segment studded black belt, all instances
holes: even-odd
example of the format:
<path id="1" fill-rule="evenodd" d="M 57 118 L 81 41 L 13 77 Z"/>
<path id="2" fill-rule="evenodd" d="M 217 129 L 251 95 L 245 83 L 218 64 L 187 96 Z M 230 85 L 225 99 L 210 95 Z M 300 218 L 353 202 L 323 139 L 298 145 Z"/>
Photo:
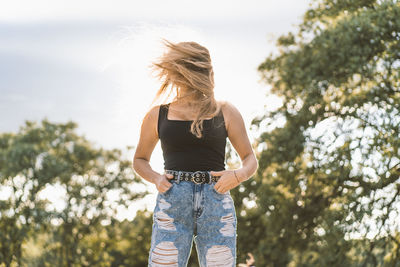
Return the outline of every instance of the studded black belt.
<path id="1" fill-rule="evenodd" d="M 211 175 L 209 171 L 198 171 L 194 172 L 182 171 L 169 170 L 165 170 L 166 175 L 167 174 L 172 174 L 175 176 L 170 180 L 176 180 L 178 184 L 181 181 L 191 181 L 197 184 L 202 184 L 206 183 L 217 182 L 220 177 L 221 176 L 215 176 Z"/>

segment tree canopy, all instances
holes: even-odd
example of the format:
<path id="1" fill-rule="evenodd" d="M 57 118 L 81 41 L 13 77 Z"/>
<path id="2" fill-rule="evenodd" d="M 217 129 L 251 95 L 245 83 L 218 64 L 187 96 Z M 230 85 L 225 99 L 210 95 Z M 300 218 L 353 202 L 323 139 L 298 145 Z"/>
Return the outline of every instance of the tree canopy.
<path id="1" fill-rule="evenodd" d="M 90 240 L 92 236 L 101 233 L 104 226 L 115 223 L 118 207 L 126 207 L 134 201 L 143 197 L 147 192 L 133 191 L 132 186 L 142 183 L 141 179 L 134 175 L 130 160 L 123 159 L 121 151 L 117 149 L 109 150 L 98 148 L 84 137 L 75 133 L 76 123 L 70 122 L 63 124 L 52 123 L 45 119 L 40 124 L 29 121 L 16 133 L 4 133 L 0 135 L 0 262 L 8 266 L 15 262 L 20 266 L 25 263 L 23 255 L 24 244 L 29 256 L 29 240 L 39 242 L 41 251 L 35 259 L 39 266 L 108 266 L 105 260 L 109 256 L 99 240 L 94 244 Z"/>
<path id="2" fill-rule="evenodd" d="M 257 141 L 260 168 L 253 182 L 246 184 L 246 192 L 257 204 L 249 227 L 265 230 L 251 243 L 256 259 L 256 265 L 265 266 L 394 266 L 400 262 L 399 208 L 400 174 L 399 132 L 400 118 L 400 3 L 396 1 L 346 0 L 312 1 L 311 8 L 305 13 L 296 33 L 289 33 L 278 38 L 276 44 L 279 49 L 277 54 L 271 54 L 259 65 L 258 69 L 265 83 L 271 86 L 270 92 L 282 98 L 282 107 L 255 118 L 252 123 L 261 133 Z M 280 121 L 284 126 L 276 126 Z"/>

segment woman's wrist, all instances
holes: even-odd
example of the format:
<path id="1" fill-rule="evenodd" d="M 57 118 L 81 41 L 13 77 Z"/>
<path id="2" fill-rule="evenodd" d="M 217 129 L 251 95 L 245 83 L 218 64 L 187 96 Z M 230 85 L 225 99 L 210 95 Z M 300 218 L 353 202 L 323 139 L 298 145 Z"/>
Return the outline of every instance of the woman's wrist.
<path id="1" fill-rule="evenodd" d="M 236 170 L 233 170 L 234 174 L 235 177 L 238 183 L 240 184 L 241 182 L 238 177 L 236 173 Z"/>
<path id="2" fill-rule="evenodd" d="M 149 177 L 149 181 L 154 184 L 157 184 L 159 179 L 160 179 L 161 174 L 157 172 L 153 171 L 152 170 Z"/>
<path id="3" fill-rule="evenodd" d="M 244 169 L 242 168 L 238 168 L 240 169 L 235 169 L 234 172 L 236 176 L 238 181 L 239 181 L 239 183 L 246 181 L 248 178 L 246 173 Z"/>

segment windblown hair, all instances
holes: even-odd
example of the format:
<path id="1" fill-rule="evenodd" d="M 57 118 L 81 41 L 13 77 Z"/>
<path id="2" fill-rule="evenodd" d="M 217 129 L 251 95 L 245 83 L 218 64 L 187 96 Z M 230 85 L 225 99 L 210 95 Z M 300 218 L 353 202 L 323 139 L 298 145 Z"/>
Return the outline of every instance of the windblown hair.
<path id="1" fill-rule="evenodd" d="M 202 138 L 203 122 L 205 118 L 217 116 L 219 108 L 214 97 L 214 74 L 211 62 L 211 58 L 208 49 L 195 42 L 187 42 L 173 43 L 165 39 L 162 39 L 166 47 L 169 48 L 162 56 L 152 63 L 151 68 L 158 72 L 156 77 L 163 82 L 153 101 L 153 103 L 163 97 L 168 97 L 172 94 L 172 89 L 176 88 L 176 95 L 174 100 L 179 100 L 191 96 L 193 100 L 198 108 L 194 121 L 192 122 L 190 131 L 198 138 Z M 182 96 L 181 91 L 184 87 L 188 93 Z"/>

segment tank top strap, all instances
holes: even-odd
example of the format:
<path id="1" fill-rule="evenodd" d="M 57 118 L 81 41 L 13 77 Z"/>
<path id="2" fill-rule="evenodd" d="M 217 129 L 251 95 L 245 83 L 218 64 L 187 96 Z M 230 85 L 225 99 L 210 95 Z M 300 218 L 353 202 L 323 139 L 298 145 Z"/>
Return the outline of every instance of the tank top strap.
<path id="1" fill-rule="evenodd" d="M 159 113 L 157 127 L 158 134 L 160 137 L 160 126 L 163 121 L 166 121 L 167 118 L 168 104 L 161 104 L 159 108 Z"/>
<path id="2" fill-rule="evenodd" d="M 169 106 L 169 104 L 161 104 L 160 107 L 159 114 L 159 118 L 163 119 L 164 120 L 166 119 Z"/>
<path id="3" fill-rule="evenodd" d="M 222 107 L 220 107 L 218 114 L 214 117 L 219 118 L 223 120 L 224 119 L 222 109 Z"/>

